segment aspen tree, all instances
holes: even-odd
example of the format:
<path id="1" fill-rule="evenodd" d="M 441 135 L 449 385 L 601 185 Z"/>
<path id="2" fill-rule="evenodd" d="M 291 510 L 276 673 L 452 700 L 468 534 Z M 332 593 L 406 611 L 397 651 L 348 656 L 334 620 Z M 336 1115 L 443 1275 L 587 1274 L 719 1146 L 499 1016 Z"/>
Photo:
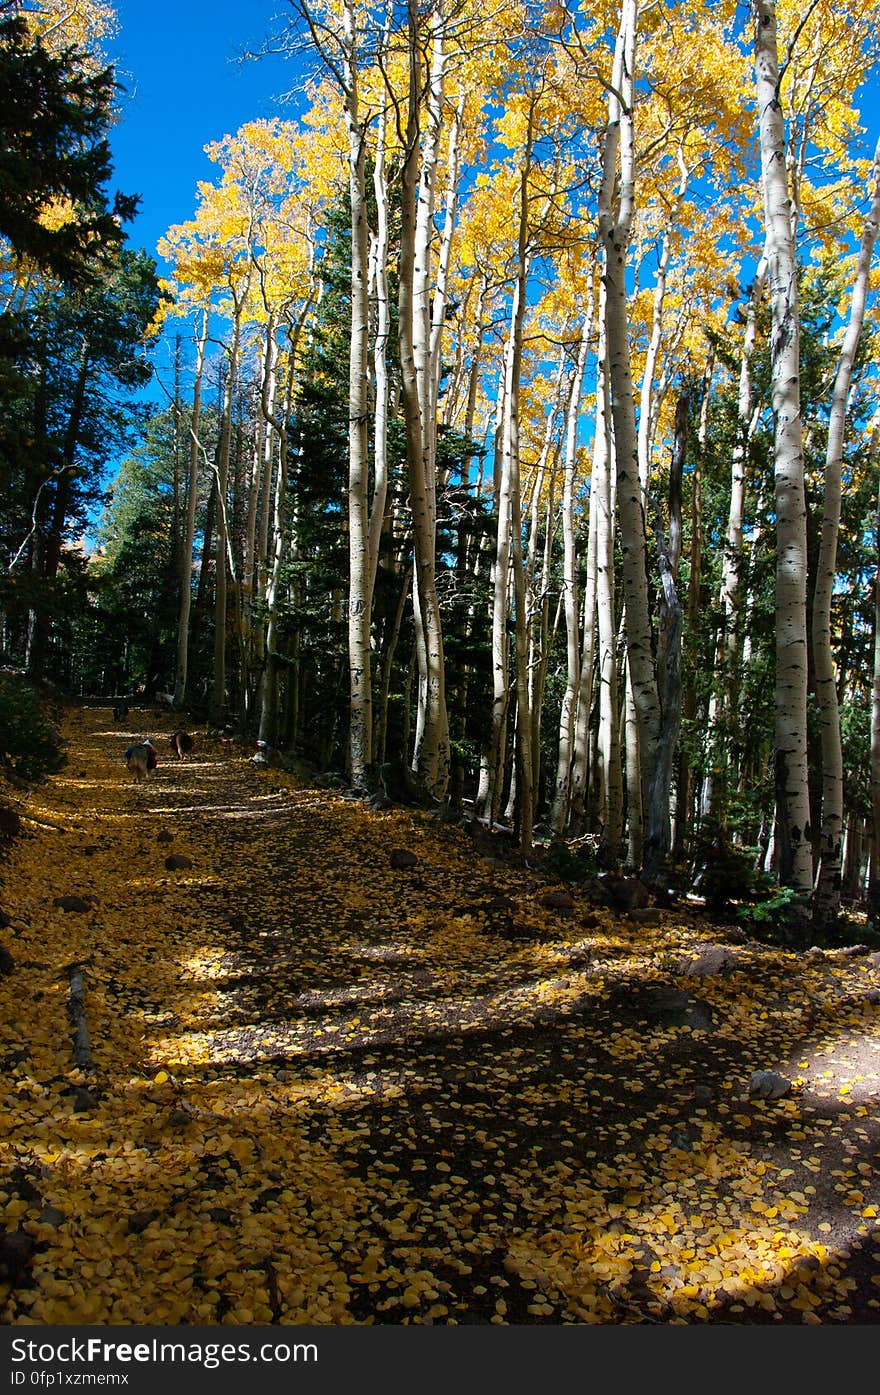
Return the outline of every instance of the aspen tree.
<path id="1" fill-rule="evenodd" d="M 824 473 L 823 520 L 812 615 L 812 635 L 816 693 L 821 717 L 822 805 L 819 872 L 813 902 L 813 921 L 825 933 L 834 927 L 839 909 L 841 884 L 841 845 L 843 826 L 843 763 L 837 686 L 831 639 L 831 608 L 836 566 L 841 500 L 841 466 L 847 409 L 854 363 L 862 328 L 873 251 L 880 224 L 880 145 L 878 141 L 872 172 L 872 201 L 864 223 L 850 300 L 850 309 L 833 384 Z"/>
<path id="2" fill-rule="evenodd" d="M 596 568 L 596 625 L 598 652 L 599 720 L 597 751 L 599 763 L 601 818 L 600 844 L 606 861 L 613 866 L 620 860 L 623 834 L 623 793 L 620 742 L 620 721 L 614 557 L 616 482 L 610 438 L 609 386 L 604 332 L 602 331 L 598 351 L 596 435 L 591 494 L 595 491 Z"/>
<path id="3" fill-rule="evenodd" d="M 442 103 L 446 64 L 447 20 L 442 6 L 438 6 L 431 35 L 431 65 L 428 81 L 428 119 L 423 149 L 420 140 L 423 109 L 421 52 L 424 35 L 416 0 L 407 0 L 409 83 L 406 110 L 403 165 L 400 172 L 399 331 L 401 373 L 414 553 L 413 593 L 417 619 L 421 720 L 414 760 L 421 779 L 436 798 L 444 797 L 449 777 L 449 732 L 445 690 L 445 666 L 440 608 L 436 585 L 436 478 L 430 462 L 436 462 L 436 415 L 430 410 L 436 400 L 430 377 L 430 299 L 428 294 L 437 153 L 442 121 Z"/>
<path id="4" fill-rule="evenodd" d="M 769 289 L 772 315 L 771 371 L 774 420 L 774 465 L 776 526 L 775 737 L 776 829 L 780 883 L 792 887 L 802 901 L 808 900 L 812 886 L 811 834 L 807 774 L 807 745 L 806 514 L 800 396 L 799 340 L 800 330 L 797 266 L 792 226 L 792 209 L 786 174 L 786 140 L 779 94 L 779 71 L 774 0 L 750 0 L 754 29 L 754 61 L 758 111 Z"/>
<path id="5" fill-rule="evenodd" d="M 351 321 L 349 367 L 349 430 L 348 520 L 349 542 L 348 644 L 350 688 L 349 734 L 350 777 L 354 786 L 364 786 L 372 761 L 372 707 L 370 634 L 373 566 L 371 561 L 368 504 L 369 451 L 368 446 L 369 405 L 368 392 L 369 318 L 369 244 L 366 201 L 366 125 L 360 105 L 357 23 L 353 4 L 343 0 L 341 56 L 347 138 L 351 233 Z"/>
<path id="6" fill-rule="evenodd" d="M 606 329 L 613 438 L 617 480 L 617 503 L 622 555 L 628 697 L 632 705 L 632 734 L 638 741 L 637 758 L 632 738 L 629 743 L 628 783 L 631 856 L 641 857 L 640 842 L 633 827 L 636 810 L 645 804 L 659 731 L 660 711 L 652 648 L 652 637 L 647 580 L 645 523 L 640 484 L 627 309 L 626 267 L 635 200 L 634 73 L 638 7 L 635 0 L 623 0 L 616 44 L 603 152 L 602 179 L 599 196 L 599 231 L 606 296 Z"/>
<path id="7" fill-rule="evenodd" d="M 736 726 L 741 679 L 742 621 L 743 516 L 744 512 L 746 468 L 750 444 L 759 416 L 753 409 L 752 364 L 757 328 L 758 313 L 765 286 L 767 267 L 766 257 L 762 256 L 749 292 L 739 372 L 736 438 L 731 455 L 731 483 L 720 592 L 723 620 L 723 652 L 719 657 L 722 676 L 722 687 L 716 716 L 717 730 L 713 733 L 712 810 L 724 814 L 730 763 L 730 730 Z"/>
<path id="8" fill-rule="evenodd" d="M 673 761 L 678 739 L 681 711 L 681 609 L 676 587 L 682 540 L 682 479 L 688 432 L 688 399 L 684 393 L 677 402 L 669 483 L 669 536 L 664 539 L 662 519 L 657 507 L 657 543 L 660 566 L 661 594 L 658 630 L 658 684 L 661 700 L 661 720 L 648 790 L 649 803 L 645 852 L 645 872 L 658 877 L 671 846 L 669 804 Z"/>
<path id="9" fill-rule="evenodd" d="M 574 506 L 574 493 L 578 418 L 580 409 L 587 355 L 592 328 L 592 305 L 584 311 L 576 362 L 571 376 L 565 423 L 565 438 L 563 464 L 564 473 L 562 511 L 564 559 L 563 566 L 563 600 L 566 628 L 566 685 L 561 707 L 556 782 L 550 821 L 553 833 L 560 837 L 567 822 L 571 789 L 571 776 L 576 708 L 580 678 L 580 639 L 578 617 Z M 592 668 L 592 653 L 587 658 Z"/>
<path id="10" fill-rule="evenodd" d="M 554 390 L 545 417 L 543 438 L 537 465 L 532 472 L 531 499 L 527 509 L 529 524 L 525 584 L 528 642 L 528 701 L 531 724 L 532 784 L 537 789 L 540 776 L 540 747 L 544 694 L 551 649 L 561 610 L 561 593 L 553 625 L 549 618 L 552 581 L 553 546 L 556 529 L 556 484 L 560 453 L 560 443 L 557 422 L 566 398 L 570 397 L 571 385 L 565 374 L 565 344 L 560 349 Z"/>
<path id="11" fill-rule="evenodd" d="M 189 430 L 189 467 L 187 489 L 187 506 L 182 546 L 183 563 L 179 606 L 173 706 L 178 710 L 184 706 L 187 685 L 189 644 L 189 622 L 192 599 L 192 564 L 195 533 L 199 467 L 199 440 L 202 384 L 209 324 L 209 313 L 206 307 L 202 312 L 201 323 L 196 342 L 196 360 Z"/>
<path id="12" fill-rule="evenodd" d="M 870 716 L 870 796 L 872 823 L 872 834 L 869 878 L 867 892 L 868 911 L 876 924 L 880 915 L 880 481 L 878 481 L 877 503 L 874 520 L 875 565 L 873 583 L 873 663 Z M 868 455 L 869 461 L 875 468 L 880 461 L 880 405 L 874 412 Z"/>

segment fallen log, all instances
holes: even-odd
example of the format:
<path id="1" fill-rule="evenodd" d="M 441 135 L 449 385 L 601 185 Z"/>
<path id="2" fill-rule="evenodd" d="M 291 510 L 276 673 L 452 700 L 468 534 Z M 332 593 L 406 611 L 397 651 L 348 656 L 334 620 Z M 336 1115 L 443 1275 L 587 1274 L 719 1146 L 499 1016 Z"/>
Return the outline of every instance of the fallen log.
<path id="1" fill-rule="evenodd" d="M 73 1048 L 75 1063 L 81 1069 L 92 1074 L 94 1070 L 85 1011 L 85 989 L 83 976 L 80 965 L 74 964 L 68 967 L 69 983 L 68 1012 L 73 1028 Z"/>

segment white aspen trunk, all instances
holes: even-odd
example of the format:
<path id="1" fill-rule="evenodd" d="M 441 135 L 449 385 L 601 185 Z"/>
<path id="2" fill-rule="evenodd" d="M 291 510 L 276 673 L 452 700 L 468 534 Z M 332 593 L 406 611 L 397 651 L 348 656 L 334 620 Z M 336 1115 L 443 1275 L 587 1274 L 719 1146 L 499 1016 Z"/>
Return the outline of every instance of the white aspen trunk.
<path id="1" fill-rule="evenodd" d="M 648 488 L 653 430 L 659 405 L 655 398 L 654 385 L 657 363 L 663 336 L 663 317 L 668 270 L 671 254 L 670 224 L 674 224 L 688 185 L 690 173 L 685 164 L 683 154 L 679 148 L 678 161 L 681 176 L 675 201 L 669 213 L 669 220 L 662 233 L 661 249 L 655 283 L 652 311 L 652 331 L 647 351 L 641 389 L 637 446 L 638 450 L 640 486 L 644 497 Z"/>
<path id="2" fill-rule="evenodd" d="M 853 367 L 862 329 L 873 251 L 880 223 L 880 141 L 874 154 L 872 203 L 865 220 L 851 296 L 850 309 L 833 386 L 824 471 L 824 509 L 812 617 L 812 629 L 815 687 L 821 722 L 822 787 L 820 865 L 813 905 L 813 923 L 828 934 L 836 923 L 840 905 L 844 775 L 836 676 L 832 649 L 831 616 L 841 501 L 841 464 Z"/>
<path id="3" fill-rule="evenodd" d="M 571 788 L 575 715 L 580 677 L 580 637 L 578 623 L 577 569 L 574 511 L 574 494 L 578 423 L 589 340 L 592 329 L 592 303 L 584 314 L 576 364 L 572 375 L 566 413 L 562 513 L 563 543 L 563 600 L 566 628 L 566 685 L 561 704 L 556 782 L 550 821 L 552 834 L 560 838 L 568 821 Z"/>
<path id="4" fill-rule="evenodd" d="M 532 590 L 526 585 L 529 643 L 528 670 L 529 708 L 531 720 L 532 784 L 535 790 L 539 790 L 541 763 L 541 739 L 543 704 L 548 666 L 560 614 L 561 596 L 557 605 L 556 614 L 552 627 L 549 620 L 550 600 L 550 567 L 553 538 L 558 458 L 554 457 L 551 467 L 544 521 L 544 553 L 540 583 Z M 533 521 L 538 516 L 535 510 Z"/>
<path id="5" fill-rule="evenodd" d="M 724 817 L 729 778 L 731 732 L 735 730 L 742 677 L 740 661 L 742 649 L 741 578 L 743 559 L 743 522 L 746 470 L 751 439 L 758 419 L 754 416 L 751 366 L 757 330 L 757 316 L 765 285 L 767 269 L 766 257 L 762 255 L 749 294 L 740 366 L 737 414 L 737 433 L 731 460 L 731 486 L 720 592 L 721 607 L 724 619 L 722 649 L 718 656 L 717 666 L 722 676 L 720 704 L 714 693 L 710 717 L 710 740 L 712 753 L 711 798 L 710 807 L 713 813 Z"/>
<path id="6" fill-rule="evenodd" d="M 701 462 L 708 433 L 709 406 L 714 368 L 714 350 L 710 348 L 703 376 L 698 438 L 700 449 L 692 477 L 691 512 L 691 533 L 689 551 L 690 574 L 688 579 L 687 634 L 696 634 L 700 609 L 702 567 L 703 523 Z M 680 863 L 685 855 L 688 836 L 694 832 L 697 821 L 694 805 L 694 775 L 686 749 L 682 748 L 679 753 L 679 778 L 676 802 L 674 845 L 677 859 Z M 697 691 L 696 676 L 693 672 L 683 694 L 682 719 L 692 727 L 697 714 Z"/>
<path id="7" fill-rule="evenodd" d="M 634 698 L 629 662 L 626 656 L 624 662 L 624 674 L 625 694 L 623 709 L 624 741 L 626 776 L 626 823 L 627 845 L 626 863 L 629 870 L 640 870 L 642 865 L 644 841 L 643 800 L 641 772 L 642 766 L 639 742 L 639 730 L 638 715 Z"/>
<path id="8" fill-rule="evenodd" d="M 286 431 L 280 439 L 279 460 L 275 483 L 272 529 L 272 552 L 265 593 L 267 620 L 265 645 L 266 666 L 261 687 L 261 698 L 258 746 L 264 748 L 274 743 L 276 736 L 277 708 L 278 702 L 277 657 L 279 590 L 284 551 L 284 519 L 286 498 L 288 445 Z"/>
<path id="9" fill-rule="evenodd" d="M 750 0 L 754 26 L 754 60 L 759 117 L 768 271 L 772 311 L 771 373 L 775 429 L 776 587 L 776 676 L 775 761 L 777 842 L 781 883 L 792 887 L 804 903 L 812 890 L 812 857 L 807 771 L 807 639 L 806 616 L 807 547 L 799 367 L 799 305 L 796 256 L 786 175 L 784 122 L 780 101 L 774 0 Z"/>
<path id="10" fill-rule="evenodd" d="M 365 179 L 366 134 L 360 112 L 356 16 L 352 0 L 345 0 L 342 11 L 346 126 L 348 137 L 348 166 L 351 221 L 351 258 L 350 265 L 351 321 L 348 406 L 349 410 L 348 534 L 349 546 L 348 642 L 350 707 L 349 720 L 349 759 L 351 783 L 356 787 L 365 787 L 372 759 L 372 712 L 370 640 L 372 575 L 368 497 L 369 450 L 368 445 L 369 253 Z"/>
<path id="11" fill-rule="evenodd" d="M 618 691 L 617 632 L 615 619 L 614 532 L 616 497 L 615 482 L 609 438 L 608 382 L 604 334 L 600 337 L 596 427 L 597 453 L 593 463 L 596 495 L 596 583 L 599 693 L 599 724 L 597 745 L 601 793 L 602 825 L 600 846 L 607 865 L 616 866 L 621 859 L 623 834 L 623 787 L 620 748 L 620 711 Z"/>
<path id="12" fill-rule="evenodd" d="M 257 518 L 259 494 L 264 485 L 264 461 L 267 453 L 272 461 L 274 429 L 269 418 L 274 414 L 278 374 L 277 320 L 271 311 L 267 321 L 258 398 L 258 411 L 255 425 L 242 572 L 242 614 L 243 624 L 242 647 L 249 672 L 262 662 L 264 631 L 262 623 L 254 623 L 257 596 L 261 594 L 260 559 L 258 555 Z M 242 674 L 247 701 L 248 672 Z M 264 399 L 268 404 L 268 411 L 263 407 Z"/>
<path id="13" fill-rule="evenodd" d="M 441 370 L 441 347 L 449 296 L 449 272 L 454 231 L 456 223 L 459 189 L 459 150 L 466 93 L 463 89 L 457 103 L 448 136 L 446 161 L 447 171 L 443 229 L 441 239 L 436 283 L 432 303 L 429 342 L 429 378 L 433 399 L 432 405 L 433 421 L 437 420 L 439 389 Z"/>
<path id="14" fill-rule="evenodd" d="M 506 496 L 509 509 L 510 564 L 512 569 L 514 604 L 515 647 L 514 666 L 517 704 L 516 745 L 518 759 L 516 768 L 517 828 L 520 850 L 526 852 L 531 848 L 534 818 L 534 798 L 531 715 L 529 708 L 528 660 L 528 639 L 522 549 L 522 513 L 520 479 L 520 386 L 528 270 L 528 182 L 531 166 L 535 111 L 533 94 L 521 167 L 517 246 L 516 279 L 514 284 L 506 383 L 502 457 L 502 497 Z M 500 512 L 508 512 L 500 504 Z"/>
<path id="15" fill-rule="evenodd" d="M 554 391 L 546 417 L 540 457 L 533 475 L 528 505 L 529 528 L 525 583 L 529 645 L 528 665 L 529 683 L 529 709 L 531 716 L 532 777 L 533 787 L 537 789 L 540 776 L 540 744 L 543 696 L 548 660 L 549 608 L 556 499 L 556 487 L 559 447 L 555 442 L 556 424 L 565 387 L 565 349 L 561 346 Z M 538 547 L 542 498 L 544 502 L 544 527 L 542 556 L 540 570 L 538 564 Z M 544 485 L 549 473 L 549 478 L 545 496 Z"/>
<path id="16" fill-rule="evenodd" d="M 428 118 L 422 142 L 418 192 L 415 203 L 415 226 L 412 253 L 412 312 L 411 341 L 420 428 L 420 492 L 424 510 L 423 533 L 436 537 L 436 388 L 433 371 L 431 312 L 431 254 L 434 226 L 433 220 L 441 132 L 446 56 L 442 22 L 434 32 L 428 91 Z M 428 611 L 436 598 L 427 595 L 423 606 L 424 567 L 415 566 L 413 586 L 417 668 L 417 704 L 413 764 L 430 786 L 434 786 L 433 726 L 437 716 L 429 711 L 432 685 L 429 670 L 433 668 L 436 682 L 436 654 L 432 655 Z"/>
<path id="17" fill-rule="evenodd" d="M 234 391 L 237 376 L 242 314 L 245 291 L 239 296 L 233 291 L 234 310 L 233 333 L 222 403 L 217 468 L 217 532 L 215 558 L 214 664 L 211 703 L 211 718 L 218 725 L 225 720 L 226 704 L 227 555 L 229 548 L 229 533 L 227 513 L 227 498 Z"/>
<path id="18" fill-rule="evenodd" d="M 499 610 L 499 566 L 503 566 L 505 574 L 502 595 L 506 597 L 509 568 L 509 523 L 507 505 L 502 515 L 501 502 L 501 437 L 507 376 L 506 360 L 511 348 L 509 339 L 505 351 L 505 363 L 498 380 L 494 424 L 493 495 L 493 513 L 496 520 L 496 536 L 494 558 L 491 569 L 493 593 L 491 653 L 492 657 L 493 695 L 489 735 L 485 751 L 481 755 L 481 768 L 476 806 L 478 812 L 494 818 L 501 796 L 503 753 L 505 745 L 508 692 L 507 683 L 507 640 L 504 609 Z M 506 537 L 502 543 L 502 530 Z"/>
<path id="19" fill-rule="evenodd" d="M 437 798 L 444 798 L 449 778 L 449 733 L 445 691 L 445 672 L 441 620 L 435 570 L 436 522 L 435 486 L 436 418 L 426 410 L 433 397 L 427 394 L 430 342 L 429 270 L 434 186 L 436 182 L 436 144 L 442 119 L 442 80 L 444 67 L 442 23 L 435 32 L 429 105 L 430 120 L 422 162 L 422 179 L 417 181 L 420 117 L 422 103 L 419 18 L 416 0 L 408 0 L 410 74 L 404 162 L 400 174 L 401 226 L 399 260 L 399 339 L 414 551 L 414 605 L 418 606 L 424 645 L 421 657 L 420 693 L 424 693 L 421 738 L 413 760 L 424 783 Z"/>
<path id="20" fill-rule="evenodd" d="M 869 883 L 867 895 L 868 911 L 876 926 L 880 917 L 880 486 L 879 484 L 875 519 L 874 629 L 872 690 L 871 696 L 870 787 L 872 815 L 872 834 Z M 869 462 L 876 467 L 880 444 L 880 406 L 873 416 Z"/>
<path id="21" fill-rule="evenodd" d="M 376 203 L 376 233 L 372 245 L 372 279 L 376 303 L 376 330 L 373 353 L 373 364 L 375 389 L 373 462 L 374 466 L 374 482 L 369 524 L 370 570 L 370 595 L 374 590 L 379 558 L 381 537 L 387 501 L 388 485 L 387 439 L 389 395 L 387 352 L 391 320 L 387 263 L 389 242 L 388 200 L 386 173 L 386 138 L 387 116 L 384 108 L 379 118 L 373 177 L 373 185 Z"/>
<path id="22" fill-rule="evenodd" d="M 572 745 L 569 810 L 569 827 L 576 834 L 583 831 L 591 766 L 591 746 L 590 721 L 593 699 L 593 671 L 596 646 L 597 562 L 596 501 L 591 480 L 588 520 L 586 568 L 581 620 L 581 648 Z"/>
<path id="23" fill-rule="evenodd" d="M 571 783 L 570 816 L 573 827 L 583 830 L 589 790 L 591 745 L 590 722 L 593 702 L 594 662 L 598 637 L 599 571 L 602 556 L 599 535 L 599 496 L 596 486 L 601 470 L 609 467 L 606 386 L 605 285 L 600 278 L 599 287 L 596 386 L 596 404 L 588 526 L 587 571 L 583 612 L 583 635 L 575 723 Z"/>
<path id="24" fill-rule="evenodd" d="M 266 435 L 272 431 L 262 407 L 263 396 L 268 397 L 270 413 L 274 411 L 278 357 L 277 324 L 274 314 L 270 313 L 266 323 L 259 383 L 256 396 L 257 407 L 248 495 L 248 508 L 245 529 L 245 539 L 242 572 L 242 587 L 247 607 L 252 607 L 256 592 L 258 564 L 257 549 L 257 522 L 258 500 L 263 477 L 263 465 Z"/>
<path id="25" fill-rule="evenodd" d="M 645 849 L 645 873 L 657 882 L 662 878 L 671 844 L 670 800 L 674 755 L 677 748 L 681 714 L 681 608 L 677 592 L 677 579 L 682 541 L 682 483 L 689 422 L 688 397 L 682 392 L 676 407 L 673 446 L 669 472 L 669 533 L 666 541 L 659 506 L 655 505 L 657 541 L 661 586 L 658 628 L 657 659 L 658 684 L 661 700 L 661 723 L 649 785 L 648 836 Z"/>
<path id="26" fill-rule="evenodd" d="M 190 426 L 190 447 L 186 519 L 182 552 L 183 562 L 177 636 L 177 647 L 173 704 L 178 711 L 185 703 L 188 672 L 189 623 L 192 600 L 192 565 L 197 502 L 201 397 L 208 329 L 209 314 L 207 308 L 203 313 L 201 327 L 197 341 L 194 388 Z"/>
<path id="27" fill-rule="evenodd" d="M 630 363 L 626 268 L 634 204 L 635 176 L 633 113 L 634 87 L 633 75 L 637 16 L 637 0 L 623 0 L 609 101 L 599 205 L 599 226 L 606 290 L 606 329 L 617 482 L 617 507 L 621 539 L 625 634 L 629 688 L 638 740 L 628 744 L 628 757 L 634 757 L 637 743 L 639 757 L 638 800 L 632 782 L 636 772 L 629 768 L 629 810 L 647 807 L 647 789 L 659 732 L 660 709 L 653 655 L 648 586 L 645 523 L 639 476 L 634 394 Z M 640 840 L 631 828 L 631 852 Z M 615 211 L 614 189 L 620 182 Z"/>
<path id="28" fill-rule="evenodd" d="M 498 807 L 502 791 L 507 710 L 509 697 L 508 636 L 509 593 L 513 591 L 514 605 L 517 606 L 516 579 L 511 573 L 514 530 L 520 517 L 519 498 L 514 519 L 514 495 L 519 493 L 518 465 L 518 438 L 512 424 L 517 405 L 514 384 L 518 363 L 516 351 L 517 327 L 522 325 L 519 303 L 523 287 L 520 277 L 514 285 L 510 329 L 505 358 L 505 379 L 503 401 L 501 464 L 498 494 L 498 521 L 493 595 L 492 632 L 493 695 L 490 766 L 492 774 L 492 798 L 493 818 Z M 517 714 L 517 736 L 528 711 L 527 696 Z M 520 637 L 517 629 L 517 645 Z"/>

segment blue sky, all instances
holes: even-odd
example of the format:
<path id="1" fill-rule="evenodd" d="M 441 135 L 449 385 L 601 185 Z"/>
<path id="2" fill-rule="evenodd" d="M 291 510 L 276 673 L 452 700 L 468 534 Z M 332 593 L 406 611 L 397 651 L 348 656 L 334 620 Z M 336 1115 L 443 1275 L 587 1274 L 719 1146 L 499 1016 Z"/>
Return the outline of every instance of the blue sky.
<path id="1" fill-rule="evenodd" d="M 170 224 L 188 219 L 195 212 L 197 180 L 216 178 L 217 171 L 202 151 L 206 144 L 236 130 L 243 121 L 280 114 L 275 100 L 297 82 L 295 64 L 275 58 L 239 63 L 236 58 L 248 47 L 258 47 L 270 24 L 273 7 L 258 0 L 137 0 L 116 0 L 120 31 L 109 52 L 126 91 L 121 96 L 122 119 L 111 134 L 115 188 L 141 195 L 141 211 L 130 231 L 131 242 L 156 255 L 156 243 Z"/>

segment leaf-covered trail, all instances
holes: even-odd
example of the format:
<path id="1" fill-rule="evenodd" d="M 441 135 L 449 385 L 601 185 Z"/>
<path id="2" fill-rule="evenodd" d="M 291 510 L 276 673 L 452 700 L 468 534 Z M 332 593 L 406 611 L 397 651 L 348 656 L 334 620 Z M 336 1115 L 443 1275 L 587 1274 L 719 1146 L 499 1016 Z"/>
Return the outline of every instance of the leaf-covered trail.
<path id="1" fill-rule="evenodd" d="M 798 957 L 751 943 L 737 946 L 732 969 L 709 977 L 682 976 L 680 959 L 708 938 L 705 925 L 670 910 L 655 924 L 624 921 L 607 912 L 542 906 L 548 886 L 527 872 L 479 858 L 466 834 L 404 811 L 379 812 L 254 766 L 235 745 L 205 741 L 179 766 L 166 745 L 171 718 L 131 713 L 157 741 L 161 765 L 145 787 L 132 786 L 121 762 L 130 731 L 116 729 L 103 708 L 68 713 L 69 765 L 29 798 L 27 830 L 0 865 L 0 904 L 13 923 L 0 933 L 16 964 L 0 983 L 0 1199 L 7 1235 L 27 1235 L 28 1261 L 0 1282 L 0 1320 L 10 1323 L 876 1322 L 880 1313 L 880 1177 L 878 971 L 870 961 L 829 954 Z M 67 967 L 82 964 L 94 1076 L 72 1068 Z M 748 1099 L 749 1073 L 766 1067 L 800 1077 L 794 1095 L 771 1103 Z M 52 903 L 67 894 L 95 900 L 87 911 L 65 911 Z M 415 852 L 415 867 L 391 867 L 393 848 Z M 184 855 L 192 865 L 169 871 L 168 855 Z M 685 1002 L 685 1025 L 666 1007 Z"/>

